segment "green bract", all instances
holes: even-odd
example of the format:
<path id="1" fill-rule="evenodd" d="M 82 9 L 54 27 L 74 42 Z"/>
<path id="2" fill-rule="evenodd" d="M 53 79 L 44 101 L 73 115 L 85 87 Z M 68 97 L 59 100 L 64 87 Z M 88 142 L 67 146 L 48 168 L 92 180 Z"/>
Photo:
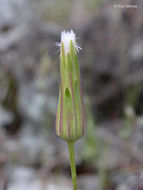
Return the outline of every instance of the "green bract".
<path id="1" fill-rule="evenodd" d="M 84 135 L 85 123 L 85 115 L 84 106 L 81 89 L 80 79 L 79 66 L 77 56 L 77 49 L 74 44 L 72 40 L 70 40 L 69 45 L 69 50 L 67 53 L 65 50 L 64 44 L 65 43 L 61 42 L 60 64 L 60 82 L 59 97 L 57 110 L 56 119 L 56 134 L 62 138 L 67 141 L 74 141 L 80 138 Z"/>

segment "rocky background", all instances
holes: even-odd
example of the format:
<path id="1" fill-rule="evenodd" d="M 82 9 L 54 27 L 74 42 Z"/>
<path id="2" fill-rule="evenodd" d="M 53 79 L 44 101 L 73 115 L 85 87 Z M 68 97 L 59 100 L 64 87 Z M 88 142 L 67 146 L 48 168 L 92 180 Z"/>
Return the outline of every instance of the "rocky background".
<path id="1" fill-rule="evenodd" d="M 55 43 L 60 41 L 60 34 L 62 30 L 72 29 L 77 33 L 78 41 L 82 48 L 79 54 L 79 58 L 87 117 L 87 132 L 84 139 L 76 143 L 76 157 L 79 189 L 86 190 L 143 190 L 143 184 L 143 84 L 143 0 L 137 0 L 59 0 L 0 0 L 0 190 L 24 190 L 28 189 L 33 190 L 72 190 L 69 163 L 66 144 L 55 135 L 54 126 L 58 94 L 59 76 L 59 51 Z M 114 8 L 114 3 L 119 4 L 137 4 L 139 8 Z"/>

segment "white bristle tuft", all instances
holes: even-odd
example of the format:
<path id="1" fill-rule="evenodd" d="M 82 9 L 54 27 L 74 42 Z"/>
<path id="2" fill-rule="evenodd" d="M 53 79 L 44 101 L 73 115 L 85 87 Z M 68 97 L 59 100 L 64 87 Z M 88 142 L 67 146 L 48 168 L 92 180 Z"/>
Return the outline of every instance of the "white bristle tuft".
<path id="1" fill-rule="evenodd" d="M 73 46 L 75 47 L 78 52 L 80 48 L 81 49 L 77 44 L 76 41 L 76 34 L 72 31 L 74 30 L 66 31 L 65 30 L 61 32 L 61 43 L 58 43 L 57 42 L 57 46 L 60 46 L 61 48 L 61 44 L 62 42 L 64 45 L 65 53 L 68 53 L 70 50 L 70 42 L 72 41 L 73 42 Z"/>

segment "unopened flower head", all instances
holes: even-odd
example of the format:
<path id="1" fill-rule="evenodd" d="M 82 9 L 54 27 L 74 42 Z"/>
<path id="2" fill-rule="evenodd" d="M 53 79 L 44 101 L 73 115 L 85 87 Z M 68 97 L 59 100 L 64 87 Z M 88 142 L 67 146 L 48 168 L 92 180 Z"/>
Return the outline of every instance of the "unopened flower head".
<path id="1" fill-rule="evenodd" d="M 84 133 L 85 125 L 85 115 L 84 106 L 81 89 L 80 78 L 79 67 L 77 55 L 77 52 L 79 48 L 76 43 L 76 37 L 75 33 L 71 30 L 72 31 L 68 32 L 63 31 L 61 34 L 61 38 L 60 49 L 61 53 L 60 60 L 60 83 L 59 98 L 57 111 L 56 118 L 56 134 L 66 140 L 76 140 L 82 137 Z"/>

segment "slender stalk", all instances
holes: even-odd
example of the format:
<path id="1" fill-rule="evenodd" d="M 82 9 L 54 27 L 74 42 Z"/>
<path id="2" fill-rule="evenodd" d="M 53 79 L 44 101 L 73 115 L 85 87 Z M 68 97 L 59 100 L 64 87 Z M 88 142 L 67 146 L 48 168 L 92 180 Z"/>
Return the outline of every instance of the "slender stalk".
<path id="1" fill-rule="evenodd" d="M 75 158 L 74 149 L 74 141 L 68 141 L 67 143 L 68 145 L 69 155 L 70 159 L 71 171 L 73 186 L 73 190 L 77 190 L 77 183 L 76 168 Z"/>

